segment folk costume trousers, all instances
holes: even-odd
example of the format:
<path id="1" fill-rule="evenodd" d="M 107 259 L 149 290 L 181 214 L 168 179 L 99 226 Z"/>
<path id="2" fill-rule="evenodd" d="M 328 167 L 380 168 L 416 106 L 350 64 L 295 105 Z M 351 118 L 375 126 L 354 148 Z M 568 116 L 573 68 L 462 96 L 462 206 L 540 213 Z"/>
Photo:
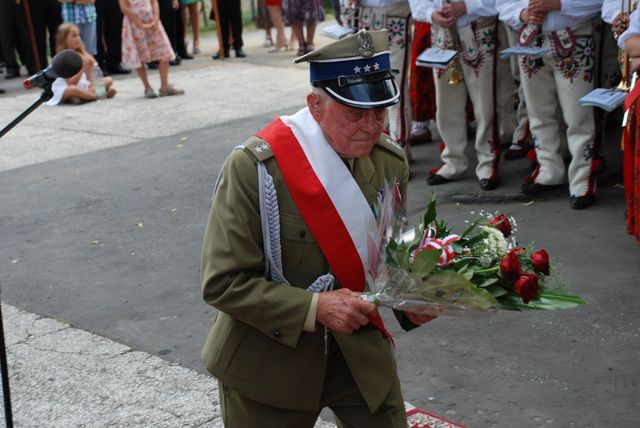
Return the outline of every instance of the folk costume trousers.
<path id="1" fill-rule="evenodd" d="M 593 167 L 593 148 L 595 128 L 593 108 L 581 106 L 577 100 L 593 90 L 595 74 L 595 45 L 592 26 L 590 22 L 577 27 L 567 38 L 564 34 L 542 33 L 542 45 L 553 50 L 538 60 L 525 57 L 520 58 L 521 81 L 529 114 L 530 128 L 534 138 L 538 167 L 526 181 L 546 185 L 557 185 L 565 182 L 565 167 L 562 154 L 561 125 L 555 114 L 559 105 L 566 127 L 566 137 L 569 151 L 572 159 L 568 169 L 569 189 L 572 196 L 590 195 L 595 193 L 595 183 Z M 560 48 L 561 40 L 572 40 L 573 45 Z"/>
<path id="2" fill-rule="evenodd" d="M 530 136 L 528 116 L 523 89 L 521 83 L 519 66 L 517 57 L 512 57 L 507 61 L 500 61 L 509 65 L 512 85 L 504 81 L 509 79 L 503 72 L 499 74 L 500 87 L 498 92 L 500 99 L 500 113 L 509 108 L 508 102 L 513 102 L 513 92 L 514 88 L 517 93 L 518 104 L 515 116 L 515 125 L 512 117 L 501 117 L 501 135 L 504 135 L 512 126 L 513 128 L 510 144 L 522 146 Z M 500 24 L 503 29 L 504 33 L 501 32 L 501 43 L 503 39 L 502 36 L 506 36 L 506 45 L 504 48 L 515 45 L 518 40 L 516 32 L 504 24 Z"/>
<path id="3" fill-rule="evenodd" d="M 407 141 L 410 132 L 411 116 L 411 109 L 409 93 L 409 76 L 411 49 L 411 14 L 408 2 L 385 8 L 360 7 L 359 27 L 369 30 L 375 30 L 388 29 L 391 68 L 401 72 L 395 77 L 400 93 L 400 102 L 387 109 L 389 134 L 402 145 Z"/>
<path id="4" fill-rule="evenodd" d="M 407 426 L 406 412 L 397 376 L 389 394 L 374 414 L 371 413 L 358 387 L 340 350 L 330 334 L 325 380 L 321 398 L 320 408 L 315 412 L 309 412 L 286 409 L 270 406 L 254 401 L 225 386 L 222 382 L 218 382 L 221 410 L 225 428 L 242 428 L 253 427 L 276 428 L 313 428 L 322 408 L 327 406 L 334 412 L 339 427 L 350 428 L 372 427 L 381 428 L 403 428 Z"/>
<path id="5" fill-rule="evenodd" d="M 469 25 L 475 39 L 474 43 L 477 50 L 477 58 L 469 59 L 462 51 L 459 56 L 464 81 L 456 84 L 449 84 L 450 73 L 446 70 L 434 69 L 437 111 L 436 115 L 437 127 L 445 147 L 441 154 L 442 165 L 432 172 L 448 179 L 456 179 L 463 175 L 470 165 L 465 152 L 468 140 L 465 110 L 468 96 L 472 104 L 477 126 L 475 141 L 475 147 L 478 163 L 475 171 L 478 179 L 498 178 L 499 145 L 496 106 L 496 59 L 497 22 L 495 18 L 479 19 Z M 433 38 L 437 37 L 437 30 L 432 30 Z M 434 46 L 438 46 L 435 39 Z"/>

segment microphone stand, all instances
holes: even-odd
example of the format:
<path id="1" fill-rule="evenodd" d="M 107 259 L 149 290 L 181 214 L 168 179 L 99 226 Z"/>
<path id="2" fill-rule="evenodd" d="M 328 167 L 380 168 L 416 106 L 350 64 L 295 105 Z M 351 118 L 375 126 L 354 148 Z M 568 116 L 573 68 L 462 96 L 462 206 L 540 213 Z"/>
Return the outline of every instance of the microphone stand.
<path id="1" fill-rule="evenodd" d="M 53 97 L 53 93 L 51 89 L 51 84 L 48 84 L 43 90 L 38 100 L 34 103 L 22 113 L 0 131 L 0 137 L 4 136 L 8 132 L 25 118 L 43 103 L 49 100 Z"/>
<path id="2" fill-rule="evenodd" d="M 10 392 L 9 377 L 7 361 L 6 348 L 2 318 L 2 314 L 1 303 L 0 305 L 0 363 L 4 402 L 5 422 L 5 426 L 8 428 L 13 428 L 13 422 L 11 401 Z"/>
<path id="3" fill-rule="evenodd" d="M 13 428 L 13 421 L 10 391 L 8 366 L 2 314 L 1 305 L 1 298 L 0 301 L 0 368 L 4 403 L 5 421 L 6 428 Z M 0 131 L 0 138 L 8 132 L 25 118 L 38 107 L 43 103 L 49 100 L 54 96 L 51 88 L 51 84 L 48 84 L 43 90 L 38 100 L 17 117 Z"/>

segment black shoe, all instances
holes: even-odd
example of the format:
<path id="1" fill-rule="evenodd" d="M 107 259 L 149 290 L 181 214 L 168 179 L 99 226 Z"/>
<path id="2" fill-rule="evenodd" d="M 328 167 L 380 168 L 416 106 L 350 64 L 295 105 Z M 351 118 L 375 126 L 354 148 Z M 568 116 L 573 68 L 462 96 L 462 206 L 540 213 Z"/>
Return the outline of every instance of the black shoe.
<path id="1" fill-rule="evenodd" d="M 235 56 L 238 58 L 242 58 L 246 57 L 246 55 L 242 48 L 237 48 L 239 49 L 235 49 Z"/>
<path id="2" fill-rule="evenodd" d="M 170 61 L 170 65 L 175 66 L 180 65 L 181 63 L 181 57 L 177 55 L 175 59 Z"/>
<path id="3" fill-rule="evenodd" d="M 584 209 L 594 204 L 595 200 L 595 196 L 591 195 L 587 195 L 583 196 L 570 196 L 570 207 L 573 209 Z"/>
<path id="4" fill-rule="evenodd" d="M 221 53 L 219 50 L 218 52 L 213 55 L 212 54 L 212 59 L 217 60 L 221 59 Z M 229 52 L 228 50 L 224 50 L 224 58 L 229 58 Z"/>
<path id="5" fill-rule="evenodd" d="M 187 54 L 189 53 L 184 53 L 179 55 L 183 60 L 190 60 L 194 59 L 194 56 Z"/>
<path id="6" fill-rule="evenodd" d="M 14 69 L 7 69 L 5 75 L 5 79 L 10 79 L 15 78 L 20 76 L 19 71 Z"/>
<path id="7" fill-rule="evenodd" d="M 498 187 L 500 183 L 500 179 L 498 178 L 485 178 L 487 179 L 482 179 L 479 181 L 481 189 L 485 191 L 489 191 L 494 189 Z"/>
<path id="8" fill-rule="evenodd" d="M 119 64 L 116 66 L 112 67 L 108 67 L 106 68 L 110 74 L 127 74 L 131 73 L 131 70 L 124 68 Z"/>
<path id="9" fill-rule="evenodd" d="M 156 61 L 148 63 L 147 64 L 148 69 L 154 70 L 158 69 L 158 62 Z"/>
<path id="10" fill-rule="evenodd" d="M 5 90 L 0 88 L 0 94 L 3 94 L 7 92 Z"/>
<path id="11" fill-rule="evenodd" d="M 437 185 L 443 184 L 449 182 L 450 180 L 442 176 L 437 174 L 434 174 L 427 177 L 427 184 L 434 186 Z"/>
<path id="12" fill-rule="evenodd" d="M 521 191 L 526 195 L 535 197 L 540 195 L 550 190 L 558 189 L 562 187 L 562 185 L 544 185 L 536 183 L 523 183 L 521 187 Z"/>

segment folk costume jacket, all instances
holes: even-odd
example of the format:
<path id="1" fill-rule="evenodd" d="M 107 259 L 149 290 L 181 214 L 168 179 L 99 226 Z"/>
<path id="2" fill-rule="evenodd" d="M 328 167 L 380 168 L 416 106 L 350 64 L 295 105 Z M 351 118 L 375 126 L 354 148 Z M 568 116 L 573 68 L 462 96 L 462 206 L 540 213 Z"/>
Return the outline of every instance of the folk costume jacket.
<path id="1" fill-rule="evenodd" d="M 326 364 L 324 328 L 317 323 L 314 333 L 302 331 L 313 294 L 305 289 L 320 276 L 329 272 L 329 265 L 289 193 L 278 164 L 266 141 L 254 137 L 232 152 L 225 162 L 213 203 L 204 238 L 202 258 L 202 283 L 204 299 L 218 310 L 217 317 L 202 351 L 203 360 L 208 370 L 228 387 L 251 399 L 268 405 L 303 411 L 318 411 Z M 387 394 L 397 373 L 391 346 L 380 330 L 370 324 L 350 334 L 333 334 L 371 411 L 375 411 Z M 353 160 L 352 175 L 368 203 L 372 206 L 387 180 L 399 180 L 402 196 L 406 195 L 409 170 L 402 149 L 390 142 L 386 135 L 382 135 L 369 156 Z M 257 162 L 262 162 L 273 179 L 278 197 L 280 223 L 283 273 L 289 283 L 270 281 L 264 276 L 265 266 L 260 216 Z"/>

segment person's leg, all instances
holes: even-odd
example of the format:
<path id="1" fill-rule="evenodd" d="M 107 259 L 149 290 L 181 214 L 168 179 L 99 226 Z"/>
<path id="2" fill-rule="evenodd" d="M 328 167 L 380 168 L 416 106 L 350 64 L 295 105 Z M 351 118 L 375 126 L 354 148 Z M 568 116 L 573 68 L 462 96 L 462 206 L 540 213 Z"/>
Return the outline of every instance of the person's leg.
<path id="1" fill-rule="evenodd" d="M 233 48 L 237 51 L 242 49 L 243 45 L 242 33 L 243 31 L 241 4 L 240 0 L 230 0 L 228 12 L 229 12 L 228 18 L 231 26 L 231 30 L 233 38 Z"/>
<path id="2" fill-rule="evenodd" d="M 282 48 L 283 46 L 287 46 L 287 40 L 285 34 L 284 23 L 282 17 L 282 11 L 280 6 L 267 6 L 268 11 L 272 22 L 277 31 L 277 35 L 276 39 L 275 48 L 278 49 Z"/>
<path id="3" fill-rule="evenodd" d="M 536 154 L 538 165 L 533 174 L 526 179 L 522 191 L 530 195 L 531 190 L 526 190 L 534 184 L 546 186 L 554 186 L 564 183 L 565 167 L 561 152 L 560 127 L 557 116 L 558 97 L 554 75 L 555 60 L 553 54 L 548 54 L 542 57 L 542 62 L 524 57 L 520 57 L 520 67 L 521 83 L 529 115 L 531 132 L 534 138 Z M 551 46 L 547 36 L 545 40 L 545 46 Z"/>
<path id="4" fill-rule="evenodd" d="M 96 21 L 82 24 L 77 24 L 80 30 L 80 36 L 83 42 L 88 53 L 93 55 L 97 54 L 96 29 Z"/>
<path id="5" fill-rule="evenodd" d="M 82 101 L 93 101 L 97 100 L 97 96 L 96 96 L 95 92 L 84 90 L 75 85 L 71 85 L 64 89 L 63 98 L 63 102 L 70 102 L 71 98 L 75 97 Z"/>
<path id="6" fill-rule="evenodd" d="M 496 25 L 493 23 L 488 26 L 476 28 L 475 36 L 479 40 L 482 34 L 483 42 L 479 47 L 479 53 L 483 58 L 478 58 L 477 63 L 472 64 L 462 61 L 465 80 L 477 125 L 475 139 L 475 150 L 478 162 L 476 169 L 476 176 L 480 180 L 483 190 L 491 190 L 496 187 L 499 182 L 499 173 L 498 169 L 500 148 L 497 114 L 496 73 L 497 58 L 496 53 L 497 42 Z M 484 184 L 481 180 L 490 180 Z M 513 102 L 510 109 L 513 110 Z"/>
<path id="7" fill-rule="evenodd" d="M 458 178 L 468 170 L 469 163 L 465 153 L 467 142 L 467 131 L 465 115 L 465 111 L 468 93 L 465 82 L 454 84 L 449 83 L 449 74 L 447 70 L 433 69 L 436 99 L 436 121 L 439 133 L 445 148 L 441 154 L 442 165 L 436 170 L 432 171 L 432 175 L 437 175 L 449 180 Z"/>
<path id="8" fill-rule="evenodd" d="M 192 30 L 193 36 L 193 53 L 196 54 L 200 52 L 200 28 L 199 7 L 199 3 L 194 3 L 189 5 L 189 13 Z"/>
<path id="9" fill-rule="evenodd" d="M 301 21 L 291 22 L 292 30 L 293 34 L 297 37 L 299 47 L 298 51 L 298 55 L 301 55 L 305 53 L 307 44 L 304 37 L 303 29 L 303 25 Z"/>
<path id="10" fill-rule="evenodd" d="M 0 0 L 0 47 L 5 63 L 6 70 L 5 79 L 14 78 L 19 76 L 19 70 L 20 66 L 16 57 L 15 30 L 14 32 L 13 8 L 15 8 L 15 3 L 10 0 Z"/>
<path id="11" fill-rule="evenodd" d="M 167 61 L 159 61 L 159 69 L 158 67 L 160 78 L 160 91 L 164 91 L 168 90 L 169 86 L 168 76 L 169 70 L 169 62 Z"/>
<path id="12" fill-rule="evenodd" d="M 306 43 L 307 41 L 307 50 L 315 50 L 314 39 L 316 26 L 316 22 L 308 22 L 306 26 L 307 32 Z"/>
<path id="13" fill-rule="evenodd" d="M 145 90 L 146 91 L 150 89 L 152 90 L 152 88 L 149 82 L 148 77 L 145 66 L 143 65 L 142 67 L 136 68 L 136 72 L 141 80 L 144 86 Z"/>
<path id="14" fill-rule="evenodd" d="M 219 381 L 218 386 L 223 423 L 226 428 L 242 428 L 253 427 L 276 428 L 312 428 L 316 422 L 319 412 L 307 412 L 283 409 L 265 405 L 249 399 L 243 396 L 236 391 L 226 387 L 223 383 Z"/>
<path id="15" fill-rule="evenodd" d="M 571 161 L 568 168 L 568 175 L 570 195 L 575 197 L 586 196 L 593 196 L 595 192 L 595 177 L 594 162 L 597 149 L 594 145 L 595 125 L 593 108 L 579 105 L 578 100 L 594 89 L 593 69 L 587 65 L 594 64 L 594 40 L 592 35 L 576 35 L 576 48 L 572 55 L 572 60 L 578 62 L 582 61 L 581 73 L 569 79 L 559 65 L 555 70 L 555 80 L 564 121 L 568 125 L 566 130 L 568 147 L 571 154 Z"/>
<path id="16" fill-rule="evenodd" d="M 372 427 L 381 428 L 395 428 L 407 426 L 406 414 L 398 377 L 395 375 L 391 388 L 387 396 L 375 411 L 371 412 L 357 384 L 354 379 L 341 351 L 334 341 L 330 341 L 329 354 L 326 371 L 324 387 L 321 400 L 321 407 L 327 406 L 334 412 L 339 427 L 350 428 Z"/>

